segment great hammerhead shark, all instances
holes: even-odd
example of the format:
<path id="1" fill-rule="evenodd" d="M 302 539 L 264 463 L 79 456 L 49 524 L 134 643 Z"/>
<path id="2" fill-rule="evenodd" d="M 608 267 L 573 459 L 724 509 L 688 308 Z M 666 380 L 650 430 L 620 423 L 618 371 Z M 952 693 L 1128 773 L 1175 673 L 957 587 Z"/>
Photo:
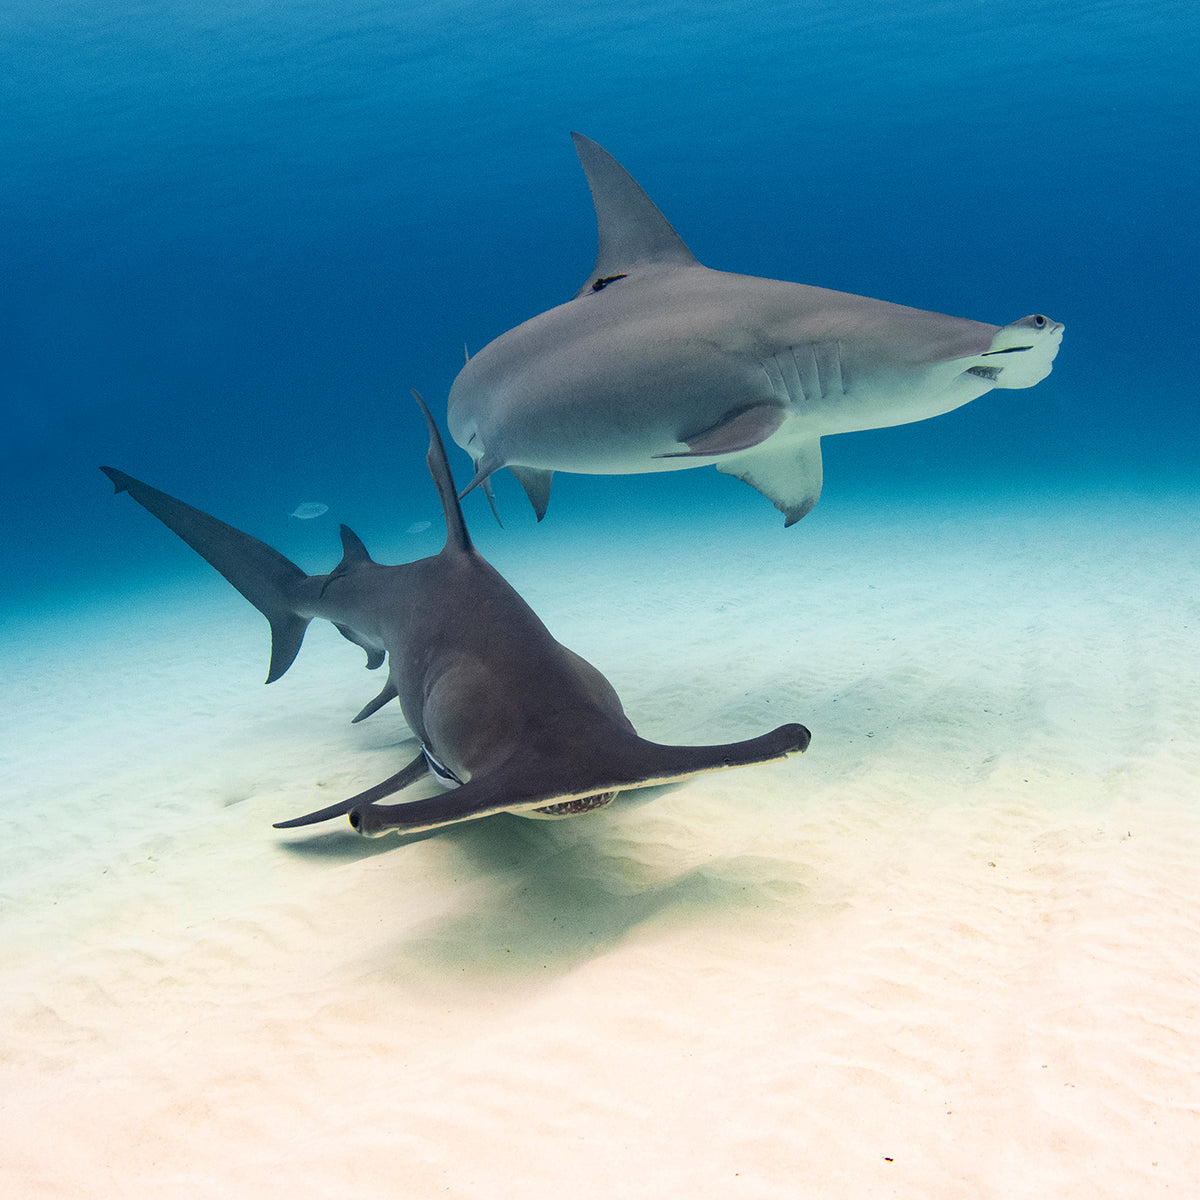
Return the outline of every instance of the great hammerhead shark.
<path id="1" fill-rule="evenodd" d="M 913 422 L 950 411 L 996 388 L 1030 388 L 1050 372 L 1064 326 L 1038 313 L 1000 327 L 817 287 L 716 271 L 703 267 L 636 181 L 600 146 L 577 133 L 572 136 L 593 196 L 600 244 L 594 269 L 574 298 L 504 333 L 467 360 L 448 395 L 449 433 L 473 458 L 476 473 L 465 491 L 487 483 L 492 473 L 506 466 L 523 485 L 540 521 L 547 508 L 553 471 L 599 474 L 658 472 L 710 465 L 744 480 L 770 499 L 792 525 L 815 506 L 822 488 L 821 436 Z"/>
<path id="2" fill-rule="evenodd" d="M 353 720 L 362 720 L 395 698 L 422 751 L 397 774 L 348 800 L 275 826 L 289 829 L 348 814 L 352 828 L 371 836 L 394 830 L 410 833 L 505 811 L 531 817 L 565 817 L 607 805 L 621 790 L 674 782 L 700 773 L 776 760 L 806 750 L 811 736 L 805 726 L 789 723 L 752 740 L 709 746 L 666 746 L 639 738 L 611 684 L 595 667 L 555 640 L 531 608 L 474 547 L 467 530 L 439 432 L 422 398 L 414 392 L 429 428 L 428 466 L 442 503 L 448 535 L 440 554 L 403 565 L 374 563 L 358 536 L 342 525 L 343 559 L 330 574 L 310 576 L 266 544 L 111 467 L 102 467 L 119 493 L 125 491 L 207 560 L 270 621 L 272 640 L 268 684 L 283 675 L 296 657 L 310 620 L 323 617 L 366 652 L 368 668 L 388 663 L 387 683 Z M 377 803 L 430 772 L 448 789 L 432 797 L 388 805 Z"/>

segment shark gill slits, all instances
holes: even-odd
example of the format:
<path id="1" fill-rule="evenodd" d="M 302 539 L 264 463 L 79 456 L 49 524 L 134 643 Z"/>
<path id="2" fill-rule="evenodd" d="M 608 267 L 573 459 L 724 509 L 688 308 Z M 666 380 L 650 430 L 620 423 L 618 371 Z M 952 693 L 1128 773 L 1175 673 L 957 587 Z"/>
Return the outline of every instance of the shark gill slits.
<path id="1" fill-rule="evenodd" d="M 621 273 L 599 278 L 592 283 L 592 292 L 598 292 L 617 280 L 627 277 L 627 273 Z"/>
<path id="2" fill-rule="evenodd" d="M 998 367 L 984 366 L 975 366 L 967 368 L 965 372 L 993 382 L 999 377 L 1002 368 Z"/>

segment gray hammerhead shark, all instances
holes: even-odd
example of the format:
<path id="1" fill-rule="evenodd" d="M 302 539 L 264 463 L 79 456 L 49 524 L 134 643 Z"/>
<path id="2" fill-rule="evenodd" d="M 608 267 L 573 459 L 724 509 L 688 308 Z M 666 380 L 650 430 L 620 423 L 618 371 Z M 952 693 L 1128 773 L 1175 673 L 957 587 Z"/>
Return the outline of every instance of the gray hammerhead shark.
<path id="1" fill-rule="evenodd" d="M 441 499 L 447 528 L 447 541 L 439 554 L 403 565 L 378 565 L 352 530 L 341 526 L 343 558 L 331 574 L 310 576 L 266 544 L 113 468 L 103 467 L 118 492 L 125 491 L 190 545 L 267 617 L 273 634 L 268 684 L 283 675 L 296 657 L 309 621 L 323 617 L 366 652 L 369 669 L 388 661 L 388 682 L 353 720 L 360 721 L 396 698 L 422 749 L 404 769 L 374 787 L 343 802 L 275 826 L 288 829 L 346 815 L 359 833 L 414 832 L 504 811 L 531 817 L 564 817 L 604 806 L 621 790 L 678 781 L 705 772 L 777 760 L 807 749 L 811 734 L 800 724 L 787 724 L 757 738 L 723 745 L 668 747 L 638 737 L 610 683 L 596 668 L 554 639 L 531 608 L 473 546 L 464 521 L 440 434 L 423 400 L 414 392 L 429 427 L 428 465 Z M 389 805 L 377 804 L 430 772 L 447 790 L 430 798 Z"/>
<path id="2" fill-rule="evenodd" d="M 821 436 L 912 422 L 948 412 L 995 388 L 1030 388 L 1049 373 L 1065 327 L 1039 314 L 1000 327 L 811 286 L 715 271 L 702 266 L 635 180 L 601 147 L 576 132 L 572 136 L 596 206 L 599 250 L 593 271 L 573 299 L 507 331 L 466 361 L 448 396 L 448 430 L 475 462 L 475 475 L 463 494 L 488 481 L 493 472 L 507 466 L 523 486 L 540 521 L 546 510 L 554 470 L 598 475 L 655 472 L 710 465 L 744 480 L 772 501 L 791 526 L 815 506 L 822 488 Z"/>

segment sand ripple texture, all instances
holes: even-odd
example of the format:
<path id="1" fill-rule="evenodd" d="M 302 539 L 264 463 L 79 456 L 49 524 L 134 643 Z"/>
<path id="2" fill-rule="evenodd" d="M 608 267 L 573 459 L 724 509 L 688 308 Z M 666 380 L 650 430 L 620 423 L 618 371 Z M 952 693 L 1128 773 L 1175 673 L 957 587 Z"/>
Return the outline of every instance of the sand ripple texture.
<path id="1" fill-rule="evenodd" d="M 93 597 L 69 610 L 5 615 L 0 873 L 0 1193 L 12 1197 L 685 1197 L 1120 1198 L 1193 1194 L 1200 1171 L 1200 619 L 1195 516 L 1178 500 L 1064 498 L 994 504 L 823 505 L 795 531 L 776 530 L 757 507 L 675 528 L 523 529 L 487 536 L 487 551 L 562 638 L 609 674 L 643 734 L 666 740 L 726 740 L 800 718 L 815 734 L 805 757 L 643 794 L 562 824 L 498 817 L 409 841 L 360 842 L 343 826 L 302 837 L 269 826 L 389 775 L 414 746 L 394 708 L 355 728 L 347 721 L 379 685 L 335 632 L 315 629 L 291 674 L 265 689 L 266 625 L 217 579 L 139 595 Z"/>

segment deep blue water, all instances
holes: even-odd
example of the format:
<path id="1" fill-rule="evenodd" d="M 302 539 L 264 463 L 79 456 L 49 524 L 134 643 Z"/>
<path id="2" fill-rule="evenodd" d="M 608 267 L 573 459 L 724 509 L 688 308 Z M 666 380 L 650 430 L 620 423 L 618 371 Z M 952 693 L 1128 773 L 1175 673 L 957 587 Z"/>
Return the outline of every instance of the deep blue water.
<path id="1" fill-rule="evenodd" d="M 1150 489 L 1196 483 L 1200 425 L 1195 380 L 1200 25 L 1192 4 L 959 0 L 891 2 L 620 3 L 268 0 L 12 2 L 0 8 L 0 361 L 3 365 L 3 555 L 8 603 L 76 594 L 109 580 L 178 569 L 189 553 L 129 502 L 114 502 L 96 464 L 111 463 L 211 510 L 317 569 L 332 565 L 337 519 L 377 541 L 433 514 L 421 426 L 406 389 L 420 387 L 439 416 L 463 352 L 574 293 L 595 257 L 593 210 L 567 132 L 581 129 L 627 165 L 707 266 L 828 286 L 1000 324 L 1038 310 L 1068 326 L 1053 375 L 1033 390 L 998 392 L 930 423 L 826 439 L 825 506 L 855 494 L 945 487 Z M 624 512 L 705 502 L 758 504 L 763 522 L 781 520 L 768 502 L 710 470 L 635 479 L 558 479 L 548 521 L 586 521 L 590 505 Z M 516 485 L 500 488 L 507 521 L 532 521 Z M 329 515 L 308 523 L 285 517 L 302 500 L 329 504 Z M 471 523 L 491 519 L 474 496 Z"/>

